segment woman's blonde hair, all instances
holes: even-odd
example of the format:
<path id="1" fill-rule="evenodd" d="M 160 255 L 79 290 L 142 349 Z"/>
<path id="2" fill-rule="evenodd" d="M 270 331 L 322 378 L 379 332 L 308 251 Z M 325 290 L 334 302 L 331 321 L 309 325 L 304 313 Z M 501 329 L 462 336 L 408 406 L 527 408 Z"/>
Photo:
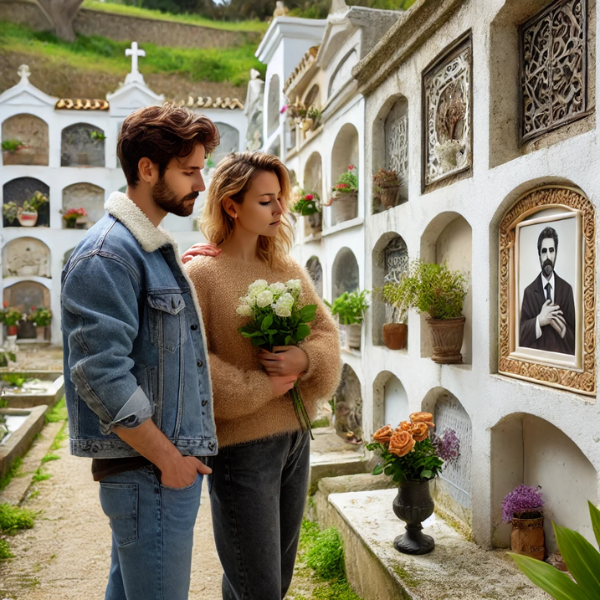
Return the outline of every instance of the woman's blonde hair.
<path id="1" fill-rule="evenodd" d="M 257 247 L 257 256 L 274 268 L 283 267 L 284 260 L 292 245 L 293 231 L 287 216 L 291 187 L 288 171 L 282 162 L 275 156 L 258 152 L 244 152 L 242 153 L 231 153 L 220 162 L 214 171 L 200 224 L 200 229 L 209 242 L 219 245 L 231 236 L 234 226 L 234 220 L 225 210 L 223 203 L 226 198 L 231 198 L 234 202 L 241 204 L 256 175 L 265 171 L 274 173 L 278 178 L 281 190 L 280 202 L 284 211 L 281 216 L 281 224 L 275 237 L 259 236 Z"/>

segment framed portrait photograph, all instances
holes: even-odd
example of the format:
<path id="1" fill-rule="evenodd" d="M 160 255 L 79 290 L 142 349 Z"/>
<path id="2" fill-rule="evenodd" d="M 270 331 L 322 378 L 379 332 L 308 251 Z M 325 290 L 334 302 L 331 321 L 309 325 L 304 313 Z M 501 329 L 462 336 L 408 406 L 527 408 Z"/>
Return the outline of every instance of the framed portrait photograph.
<path id="1" fill-rule="evenodd" d="M 530 192 L 515 203 L 502 220 L 500 231 L 500 287 L 499 372 L 505 374 L 591 395 L 595 394 L 595 282 L 594 278 L 595 226 L 593 206 L 581 191 L 570 188 L 550 186 Z"/>

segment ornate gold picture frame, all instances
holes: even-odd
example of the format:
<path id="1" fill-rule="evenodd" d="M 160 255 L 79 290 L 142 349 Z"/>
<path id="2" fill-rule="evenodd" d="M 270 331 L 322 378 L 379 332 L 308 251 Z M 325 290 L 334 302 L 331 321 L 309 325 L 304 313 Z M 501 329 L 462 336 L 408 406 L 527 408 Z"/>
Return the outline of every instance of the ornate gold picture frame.
<path id="1" fill-rule="evenodd" d="M 596 395 L 595 348 L 595 212 L 592 204 L 582 191 L 564 186 L 546 186 L 529 192 L 518 199 L 505 215 L 500 225 L 499 356 L 499 373 L 587 395 Z M 533 320 L 526 339 L 524 326 L 526 322 L 526 296 L 537 284 L 537 278 L 543 276 L 540 246 L 543 235 L 537 233 L 541 230 L 547 233 L 549 227 L 556 240 L 556 262 L 561 255 L 564 275 L 570 280 L 567 285 L 556 272 L 556 278 L 568 291 L 569 302 L 575 310 L 567 310 L 565 299 L 560 312 L 560 324 L 553 328 L 562 334 L 562 339 L 571 341 L 563 343 L 549 328 L 546 340 L 551 333 L 562 345 L 547 349 L 535 341 L 536 335 L 541 339 L 542 333 L 538 320 Z M 534 282 L 524 289 L 534 268 L 531 260 L 538 260 Z M 551 304 L 558 304 L 551 286 L 546 292 Z M 555 230 L 560 230 L 564 240 L 562 246 Z M 569 322 L 569 334 L 565 336 L 565 317 Z M 555 246 L 551 240 L 543 246 Z M 543 294 L 541 282 L 539 294 Z"/>

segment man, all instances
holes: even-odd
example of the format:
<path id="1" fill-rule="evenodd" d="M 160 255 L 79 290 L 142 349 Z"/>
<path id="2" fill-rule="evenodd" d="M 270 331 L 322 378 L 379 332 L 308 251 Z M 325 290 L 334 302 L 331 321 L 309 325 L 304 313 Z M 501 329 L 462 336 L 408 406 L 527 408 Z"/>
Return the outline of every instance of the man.
<path id="1" fill-rule="evenodd" d="M 201 317 L 194 290 L 184 274 L 173 239 L 158 226 L 167 213 L 189 216 L 199 193 L 205 189 L 202 174 L 205 156 L 219 144 L 218 129 L 209 119 L 182 108 L 167 105 L 142 108 L 125 118 L 116 149 L 127 180 L 127 193 L 113 193 L 106 204 L 107 214 L 90 230 L 72 254 L 62 274 L 62 315 L 65 383 L 72 454 L 92 458 L 93 479 L 100 481 L 100 501 L 112 527 L 112 559 L 105 600 L 185 600 L 189 591 L 193 529 L 199 507 L 202 476 L 211 472 L 197 457 L 216 455 L 217 449 L 208 364 Z"/>
<path id="2" fill-rule="evenodd" d="M 558 246 L 558 236 L 554 228 L 546 227 L 539 236 L 537 245 L 541 271 L 540 275 L 525 289 L 521 311 L 520 330 L 520 346 L 571 355 L 575 355 L 575 308 L 572 287 L 554 272 Z"/>

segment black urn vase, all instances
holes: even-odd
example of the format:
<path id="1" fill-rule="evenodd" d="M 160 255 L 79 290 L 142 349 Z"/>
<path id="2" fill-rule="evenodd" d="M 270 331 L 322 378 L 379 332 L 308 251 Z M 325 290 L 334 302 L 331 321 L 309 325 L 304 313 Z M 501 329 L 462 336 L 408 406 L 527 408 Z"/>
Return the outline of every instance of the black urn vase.
<path id="1" fill-rule="evenodd" d="M 398 551 L 406 554 L 419 555 L 430 553 L 435 547 L 434 539 L 430 536 L 422 533 L 422 522 L 432 515 L 434 510 L 434 503 L 430 494 L 429 479 L 418 481 L 409 481 L 399 484 L 398 494 L 393 502 L 393 510 L 397 517 L 406 522 L 406 533 L 399 536 L 394 540 L 394 546 Z"/>

